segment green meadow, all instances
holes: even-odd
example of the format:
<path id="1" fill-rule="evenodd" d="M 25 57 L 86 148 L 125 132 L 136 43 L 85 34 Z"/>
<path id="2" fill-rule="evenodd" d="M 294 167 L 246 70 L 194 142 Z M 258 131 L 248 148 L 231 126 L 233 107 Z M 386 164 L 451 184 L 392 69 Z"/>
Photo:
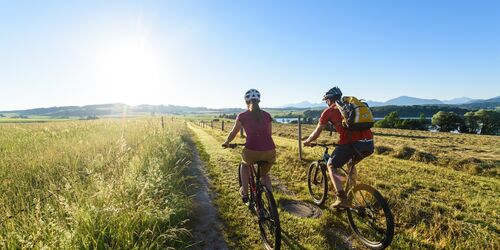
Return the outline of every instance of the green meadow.
<path id="1" fill-rule="evenodd" d="M 0 248 L 99 249 L 187 249 L 197 245 L 191 234 L 190 213 L 193 206 L 191 178 L 193 174 L 186 169 L 192 158 L 191 140 L 196 146 L 201 156 L 221 222 L 224 239 L 231 249 L 262 249 L 257 223 L 254 216 L 239 199 L 236 167 L 240 160 L 240 149 L 223 149 L 221 145 L 233 123 L 226 121 L 225 131 L 221 131 L 221 122 L 207 123 L 201 127 L 197 116 L 190 119 L 165 117 L 163 124 L 160 117 L 142 118 L 57 121 L 38 123 L 0 123 Z M 377 152 L 360 163 L 358 167 L 359 180 L 375 187 L 387 198 L 395 217 L 396 231 L 390 249 L 500 249 L 500 218 L 498 212 L 500 205 L 500 180 L 498 175 L 500 139 L 496 136 L 487 136 L 384 129 L 374 129 Z M 284 249 L 365 249 L 349 229 L 345 214 L 329 210 L 328 206 L 332 202 L 331 193 L 319 218 L 300 218 L 290 214 L 279 205 Z M 287 200 L 309 201 L 306 173 L 308 165 L 322 154 L 320 148 L 304 148 L 302 162 L 298 158 L 297 126 L 274 124 L 274 138 L 277 145 L 278 160 L 271 170 L 275 197 L 279 204 Z M 336 137 L 325 130 L 319 141 L 333 141 Z M 314 125 L 304 125 L 303 136 L 311 132 Z M 238 137 L 237 142 L 244 142 L 244 138 Z"/>
<path id="2" fill-rule="evenodd" d="M 500 155 L 500 138 L 493 136 L 467 135 L 444 133 L 421 132 L 385 129 L 374 129 L 377 152 L 361 162 L 358 166 L 359 180 L 377 188 L 389 201 L 396 223 L 395 237 L 390 247 L 392 249 L 498 249 L 500 245 L 500 218 L 498 212 L 500 205 L 500 181 L 498 174 Z M 226 122 L 226 132 L 221 131 L 220 123 L 214 124 L 214 130 L 209 125 L 201 126 L 193 122 L 190 127 L 198 146 L 201 150 L 217 196 L 216 201 L 226 226 L 226 239 L 233 248 L 242 248 L 249 245 L 257 249 L 260 244 L 257 225 L 250 212 L 241 202 L 237 190 L 236 167 L 240 159 L 240 149 L 227 150 L 220 147 L 232 125 Z M 284 244 L 287 249 L 334 249 L 365 248 L 356 239 L 349 228 L 345 214 L 328 210 L 331 198 L 323 208 L 323 215 L 316 219 L 305 219 L 292 216 L 280 207 L 279 211 L 284 240 Z M 320 157 L 323 149 L 311 148 L 304 148 L 304 161 L 298 161 L 297 125 L 274 124 L 274 139 L 277 145 L 278 160 L 271 170 L 276 200 L 294 200 L 311 201 L 307 189 L 307 178 L 306 173 L 308 164 Z M 319 140 L 324 142 L 335 140 L 335 132 L 332 136 L 325 130 Z M 306 124 L 303 133 L 305 137 L 315 126 Z M 245 142 L 242 137 L 238 142 Z"/>

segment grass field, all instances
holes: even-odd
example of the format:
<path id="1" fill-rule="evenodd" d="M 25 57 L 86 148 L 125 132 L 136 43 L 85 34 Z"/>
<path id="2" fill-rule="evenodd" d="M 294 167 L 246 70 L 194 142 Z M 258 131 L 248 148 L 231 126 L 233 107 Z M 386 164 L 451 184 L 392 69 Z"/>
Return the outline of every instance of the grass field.
<path id="1" fill-rule="evenodd" d="M 44 118 L 13 118 L 3 117 L 1 118 L 0 119 L 0 123 L 42 123 L 46 122 L 63 121 L 68 121 L 71 119 L 62 119 Z"/>
<path id="2" fill-rule="evenodd" d="M 377 142 L 396 151 L 404 146 L 416 149 L 409 157 L 397 157 L 396 153 L 382 153 L 371 156 L 359 164 L 359 176 L 361 181 L 374 186 L 385 195 L 391 205 L 396 221 L 396 233 L 391 248 L 398 249 L 500 249 L 500 218 L 498 212 L 500 205 L 500 181 L 497 176 L 499 155 L 498 137 L 489 137 L 406 131 L 375 130 Z M 225 235 L 230 245 L 235 248 L 260 248 L 257 225 L 248 209 L 241 203 L 237 191 L 236 166 L 239 161 L 240 149 L 229 150 L 219 147 L 226 137 L 231 125 L 226 125 L 228 129 L 224 133 L 215 125 L 216 129 L 198 127 L 194 123 L 190 126 L 205 161 L 217 196 L 216 200 L 226 227 Z M 279 208 L 285 247 L 292 249 L 325 249 L 348 248 L 351 241 L 354 247 L 363 248 L 351 233 L 344 214 L 331 211 L 323 207 L 324 215 L 318 219 L 303 219 L 295 217 Z M 275 194 L 277 200 L 291 199 L 309 201 L 306 184 L 306 171 L 308 163 L 318 158 L 322 153 L 321 149 L 304 149 L 304 162 L 298 161 L 296 135 L 291 127 L 284 129 L 279 125 L 274 128 L 274 138 L 278 148 L 278 160 L 272 171 Z M 484 162 L 491 161 L 487 174 L 479 174 L 453 166 L 451 161 L 446 168 L 433 161 L 423 161 L 412 157 L 415 152 L 428 152 L 438 157 L 447 159 L 474 157 Z M 331 140 L 328 133 L 324 133 L 321 140 Z M 469 152 L 468 148 L 479 148 L 480 152 Z M 313 126 L 305 126 L 305 136 Z M 447 147 L 455 150 L 446 151 Z"/>
<path id="3" fill-rule="evenodd" d="M 408 130 L 374 128 L 373 131 L 375 136 L 376 146 L 376 153 L 390 156 L 397 158 L 432 164 L 451 168 L 478 175 L 499 176 L 500 172 L 500 137 L 496 136 L 465 134 L 444 133 L 436 132 Z M 274 134 L 280 136 L 297 139 L 297 125 L 285 124 L 275 124 Z M 329 132 L 324 132 L 318 140 L 325 141 L 337 140 L 337 134 L 333 133 L 331 137 Z M 303 136 L 308 136 L 314 129 L 316 125 L 303 125 L 302 130 Z"/>
<path id="4" fill-rule="evenodd" d="M 32 248 L 73 249 L 100 248 L 125 249 L 164 248 L 169 247 L 182 248 L 190 245 L 190 237 L 185 224 L 191 205 L 191 200 L 186 193 L 187 189 L 184 169 L 191 156 L 190 151 L 185 142 L 187 131 L 183 122 L 168 122 L 163 130 L 158 119 L 130 119 L 124 120 L 76 121 L 32 124 L 0 124 L 0 249 Z"/>
<path id="5" fill-rule="evenodd" d="M 44 248 L 63 249 L 86 248 L 135 249 L 154 248 L 191 248 L 193 241 L 187 221 L 193 205 L 189 185 L 190 175 L 185 168 L 192 156 L 188 145 L 190 140 L 194 140 L 204 161 L 224 229 L 224 236 L 229 246 L 234 249 L 262 248 L 255 218 L 239 199 L 236 166 L 240 160 L 240 149 L 222 149 L 221 145 L 233 123 L 226 121 L 226 132 L 220 131 L 220 123 L 210 124 L 200 127 L 194 119 L 187 125 L 180 119 L 165 119 L 165 128 L 161 127 L 160 118 L 84 120 L 37 123 L 0 123 L 0 248 Z M 375 129 L 377 149 L 378 153 L 361 162 L 358 169 L 360 180 L 376 187 L 388 199 L 396 219 L 396 233 L 391 249 L 500 249 L 500 217 L 497 210 L 500 205 L 500 181 L 498 177 L 499 137 L 411 131 Z M 345 214 L 328 210 L 329 198 L 320 218 L 314 219 L 297 218 L 279 207 L 284 249 L 334 249 L 363 248 L 352 234 L 346 222 Z M 275 197 L 277 201 L 292 200 L 310 201 L 306 186 L 306 170 L 309 163 L 321 155 L 322 149 L 304 148 L 304 161 L 297 160 L 296 126 L 274 124 L 274 134 L 279 160 L 272 170 Z M 334 139 L 325 131 L 320 140 L 327 141 Z M 306 124 L 303 135 L 306 136 L 314 127 Z"/>

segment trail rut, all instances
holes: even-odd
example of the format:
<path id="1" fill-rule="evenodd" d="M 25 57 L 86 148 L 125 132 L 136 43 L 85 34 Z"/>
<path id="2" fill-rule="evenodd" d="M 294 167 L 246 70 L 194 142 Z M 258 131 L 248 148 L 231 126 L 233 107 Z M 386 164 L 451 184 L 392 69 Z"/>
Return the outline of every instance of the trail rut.
<path id="1" fill-rule="evenodd" d="M 213 203 L 211 197 L 208 180 L 205 172 L 203 163 L 200 158 L 198 151 L 195 145 L 190 145 L 193 152 L 193 158 L 188 170 L 196 177 L 192 184 L 196 187 L 193 191 L 194 199 L 194 208 L 192 212 L 190 224 L 195 242 L 196 242 L 192 247 L 196 249 L 229 249 L 222 234 L 222 224 L 219 217 L 217 209 Z"/>

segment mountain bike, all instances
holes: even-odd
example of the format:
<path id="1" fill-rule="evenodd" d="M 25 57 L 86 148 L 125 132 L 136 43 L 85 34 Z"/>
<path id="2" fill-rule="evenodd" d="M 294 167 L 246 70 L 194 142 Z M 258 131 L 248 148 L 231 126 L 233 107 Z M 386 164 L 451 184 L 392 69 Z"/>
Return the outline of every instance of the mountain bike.
<path id="1" fill-rule="evenodd" d="M 277 206 L 273 194 L 263 183 L 259 177 L 260 175 L 260 167 L 268 163 L 264 161 L 259 161 L 249 166 L 250 171 L 249 180 L 249 192 L 250 192 L 248 204 L 249 209 L 257 216 L 261 238 L 266 249 L 270 250 L 274 249 L 279 250 L 281 246 L 281 230 Z M 242 186 L 241 174 L 242 168 L 241 162 L 238 168 L 238 174 L 239 186 Z M 238 146 L 245 146 L 245 144 L 229 144 L 228 148 L 235 148 Z"/>
<path id="2" fill-rule="evenodd" d="M 356 172 L 355 168 L 356 162 L 356 156 L 354 156 L 346 165 L 347 167 L 340 168 L 345 178 L 344 190 L 346 191 L 351 207 L 344 209 L 347 213 L 348 222 L 351 228 L 361 242 L 370 249 L 384 249 L 391 243 L 394 233 L 394 221 L 392 213 L 387 202 L 381 194 L 374 188 L 368 185 L 356 182 Z M 325 150 L 322 158 L 310 164 L 308 171 L 308 190 L 315 204 L 322 206 L 327 198 L 328 186 L 327 163 L 330 157 L 329 150 L 329 146 L 337 146 L 337 144 L 325 144 L 315 143 L 310 146 L 322 146 Z M 361 156 L 360 152 L 354 147 L 357 156 Z"/>

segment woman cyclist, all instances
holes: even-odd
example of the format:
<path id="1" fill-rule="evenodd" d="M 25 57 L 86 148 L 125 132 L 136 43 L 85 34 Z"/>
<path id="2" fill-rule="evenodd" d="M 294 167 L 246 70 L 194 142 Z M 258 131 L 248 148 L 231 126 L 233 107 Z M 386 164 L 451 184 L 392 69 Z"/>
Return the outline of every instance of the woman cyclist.
<path id="1" fill-rule="evenodd" d="M 260 99 L 260 92 L 254 89 L 250 89 L 245 94 L 244 98 L 247 105 L 247 111 L 238 114 L 235 125 L 222 146 L 227 147 L 231 141 L 235 138 L 239 131 L 243 128 L 246 134 L 246 143 L 242 153 L 242 166 L 241 177 L 242 185 L 239 191 L 244 203 L 248 202 L 248 194 L 249 166 L 258 161 L 265 161 L 267 162 L 260 170 L 261 177 L 268 190 L 272 191 L 271 181 L 268 174 L 271 167 L 276 160 L 275 144 L 272 138 L 272 119 L 270 114 L 260 109 L 259 105 Z"/>

